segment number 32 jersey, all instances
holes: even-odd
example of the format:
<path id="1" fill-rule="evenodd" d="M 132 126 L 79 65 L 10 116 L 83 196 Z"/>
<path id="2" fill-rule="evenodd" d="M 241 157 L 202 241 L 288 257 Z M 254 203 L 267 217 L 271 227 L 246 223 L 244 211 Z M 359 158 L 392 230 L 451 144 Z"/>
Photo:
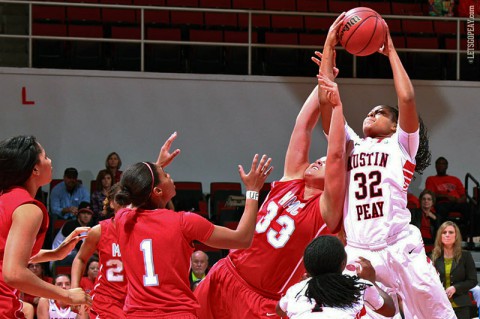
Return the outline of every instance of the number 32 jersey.
<path id="1" fill-rule="evenodd" d="M 347 164 L 347 172 L 348 184 L 347 195 L 344 207 L 344 225 L 348 243 L 373 244 L 385 243 L 386 239 L 399 233 L 407 228 L 410 221 L 411 215 L 407 207 L 407 191 L 415 170 L 415 158 L 419 143 L 419 131 L 411 134 L 405 132 L 398 127 L 397 132 L 387 138 L 360 138 L 350 127 L 346 126 L 347 146 L 348 159 Z"/>
<path id="2" fill-rule="evenodd" d="M 307 200 L 303 198 L 305 187 L 304 180 L 299 179 L 288 181 L 277 181 L 272 183 L 272 188 L 269 194 L 258 213 L 255 233 L 251 248 L 239 250 L 232 250 L 229 256 L 234 265 L 236 270 L 243 279 L 261 294 L 267 297 L 278 299 L 284 294 L 289 287 L 300 281 L 305 271 L 303 264 L 303 257 L 304 249 L 312 239 L 321 234 L 331 234 L 323 220 L 320 212 L 319 201 L 320 194 L 312 197 Z"/>

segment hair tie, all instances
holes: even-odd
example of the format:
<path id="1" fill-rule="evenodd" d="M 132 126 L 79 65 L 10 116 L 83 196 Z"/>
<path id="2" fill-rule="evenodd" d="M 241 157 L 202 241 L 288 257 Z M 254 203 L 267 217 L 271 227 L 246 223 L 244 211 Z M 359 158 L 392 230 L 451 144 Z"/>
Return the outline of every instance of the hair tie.
<path id="1" fill-rule="evenodd" d="M 151 186 L 151 192 L 153 192 L 154 186 L 154 176 L 153 171 L 150 165 L 146 162 L 141 162 L 147 166 L 151 174 L 152 181 Z"/>

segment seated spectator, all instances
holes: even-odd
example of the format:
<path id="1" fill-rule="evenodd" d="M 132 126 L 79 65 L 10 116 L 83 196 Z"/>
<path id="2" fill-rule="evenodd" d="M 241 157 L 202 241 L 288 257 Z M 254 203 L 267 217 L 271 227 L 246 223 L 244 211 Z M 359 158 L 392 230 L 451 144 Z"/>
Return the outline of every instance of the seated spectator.
<path id="1" fill-rule="evenodd" d="M 437 213 L 443 220 L 447 220 L 449 212 L 460 212 L 464 218 L 467 216 L 468 210 L 468 206 L 466 202 L 465 188 L 459 178 L 447 174 L 448 162 L 444 157 L 439 157 L 434 164 L 438 175 L 433 176 L 429 176 L 426 180 L 425 188 L 432 191 L 435 195 L 436 199 L 435 209 Z"/>
<path id="2" fill-rule="evenodd" d="M 116 183 L 120 181 L 121 176 L 123 172 L 120 170 L 122 163 L 120 156 L 115 152 L 111 152 L 107 157 L 105 163 L 105 168 L 111 172 L 114 177 L 114 183 Z"/>
<path id="3" fill-rule="evenodd" d="M 70 233 L 78 227 L 93 227 L 92 219 L 93 213 L 89 202 L 81 202 L 79 206 L 77 217 L 76 219 L 66 222 L 59 231 L 55 237 L 52 245 L 52 249 L 57 248 Z M 62 260 L 55 263 L 58 265 L 71 265 L 75 256 L 80 248 L 84 240 L 80 240 L 77 244 L 75 248 Z"/>
<path id="4" fill-rule="evenodd" d="M 192 253 L 191 260 L 191 267 L 189 279 L 190 281 L 190 286 L 193 291 L 201 280 L 205 278 L 209 264 L 208 259 L 208 255 L 202 251 L 198 250 Z"/>
<path id="5" fill-rule="evenodd" d="M 441 223 L 440 218 L 435 214 L 433 206 L 435 203 L 435 195 L 432 191 L 428 190 L 424 190 L 420 195 L 421 208 L 412 209 L 410 210 L 412 215 L 411 219 L 411 223 L 420 229 L 423 239 L 425 244 L 430 245 L 434 244 L 435 237 L 438 229 Z"/>
<path id="6" fill-rule="evenodd" d="M 39 263 L 30 263 L 29 262 L 28 267 L 36 276 L 45 281 L 49 283 L 53 283 L 53 279 L 51 277 L 45 276 L 44 271 L 43 264 Z M 35 313 L 40 297 L 39 297 L 24 293 L 21 293 L 21 300 L 30 304 L 33 306 L 33 313 Z"/>
<path id="7" fill-rule="evenodd" d="M 100 220 L 108 219 L 114 216 L 114 215 L 122 206 L 117 203 L 114 199 L 116 194 L 118 193 L 120 189 L 120 185 L 119 183 L 115 183 L 110 189 L 103 203 L 103 209 L 101 213 L 100 214 Z"/>
<path id="8" fill-rule="evenodd" d="M 81 202 L 90 202 L 90 196 L 87 190 L 78 180 L 78 171 L 74 168 L 67 168 L 64 173 L 64 181 L 55 186 L 51 191 L 50 196 L 50 209 L 53 218 L 60 219 L 74 219 L 78 211 L 78 207 Z"/>
<path id="9" fill-rule="evenodd" d="M 61 301 L 44 298 L 40 298 L 37 309 L 37 319 L 55 319 L 59 318 L 74 319 L 78 319 L 83 318 L 82 307 L 80 307 L 80 313 L 78 314 L 72 310 L 72 308 L 67 304 Z M 65 274 L 60 274 L 55 277 L 53 284 L 66 290 L 70 289 L 71 283 L 69 275 Z"/>
<path id="10" fill-rule="evenodd" d="M 80 287 L 87 293 L 91 294 L 93 291 L 96 277 L 98 276 L 99 268 L 99 261 L 97 257 L 96 256 L 92 256 L 89 260 L 86 266 L 85 273 L 85 274 L 80 280 Z"/>
<path id="11" fill-rule="evenodd" d="M 429 0 L 429 15 L 434 16 L 446 16 L 450 17 L 454 15 L 454 11 L 455 1 L 453 0 Z"/>
<path id="12" fill-rule="evenodd" d="M 94 213 L 94 220 L 98 220 L 100 215 L 103 210 L 103 204 L 108 194 L 108 193 L 112 186 L 114 177 L 110 171 L 105 169 L 100 171 L 99 172 L 96 179 L 96 191 L 93 192 L 91 197 L 92 209 Z"/>

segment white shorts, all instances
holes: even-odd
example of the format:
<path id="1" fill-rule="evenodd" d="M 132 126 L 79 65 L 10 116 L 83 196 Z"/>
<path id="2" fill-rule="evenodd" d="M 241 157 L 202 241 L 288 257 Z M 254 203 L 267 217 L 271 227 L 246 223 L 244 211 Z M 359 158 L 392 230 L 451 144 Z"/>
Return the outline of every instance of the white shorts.
<path id="1" fill-rule="evenodd" d="M 376 279 L 386 287 L 389 294 L 398 294 L 402 300 L 405 318 L 414 319 L 451 319 L 456 317 L 450 302 L 447 297 L 438 275 L 430 259 L 426 256 L 420 231 L 417 227 L 410 224 L 407 233 L 398 240 L 379 250 L 371 250 L 367 247 L 349 245 L 348 238 L 346 247 L 348 263 L 354 262 L 359 255 L 369 260 L 376 271 Z"/>

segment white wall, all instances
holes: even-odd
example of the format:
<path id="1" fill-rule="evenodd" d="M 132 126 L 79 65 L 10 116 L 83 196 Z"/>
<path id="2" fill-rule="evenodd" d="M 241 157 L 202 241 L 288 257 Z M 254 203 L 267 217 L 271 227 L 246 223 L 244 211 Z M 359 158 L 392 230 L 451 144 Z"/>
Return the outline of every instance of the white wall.
<path id="1" fill-rule="evenodd" d="M 242 76 L 144 73 L 0 68 L 0 85 L 3 94 L 0 138 L 21 134 L 35 134 L 53 160 L 55 178 L 61 178 L 65 167 L 76 166 L 84 182 L 94 179 L 99 169 L 103 168 L 106 155 L 112 151 L 118 152 L 124 163 L 123 169 L 134 162 L 155 159 L 164 140 L 174 131 L 180 133 L 174 145 L 183 151 L 168 169 L 174 179 L 201 181 L 206 193 L 211 181 L 238 181 L 237 164 L 249 165 L 254 152 L 265 153 L 273 157 L 275 169 L 271 180 L 281 177 L 285 152 L 296 115 L 316 82 L 315 78 L 250 77 Z M 449 173 L 463 178 L 468 171 L 480 180 L 480 151 L 479 147 L 480 97 L 480 82 L 448 82 L 415 81 L 418 109 L 430 130 L 430 144 L 434 161 L 439 156 L 445 156 L 450 162 Z M 392 80 L 339 79 L 347 119 L 352 127 L 359 132 L 365 114 L 376 104 L 397 104 Z M 316 127 L 311 155 L 312 161 L 326 152 L 326 142 L 320 127 Z M 436 173 L 432 164 L 412 185 L 412 191 L 417 194 L 422 190 L 426 176 Z M 21 92 L 23 86 L 27 88 L 27 99 L 35 101 L 35 106 L 22 106 Z"/>

